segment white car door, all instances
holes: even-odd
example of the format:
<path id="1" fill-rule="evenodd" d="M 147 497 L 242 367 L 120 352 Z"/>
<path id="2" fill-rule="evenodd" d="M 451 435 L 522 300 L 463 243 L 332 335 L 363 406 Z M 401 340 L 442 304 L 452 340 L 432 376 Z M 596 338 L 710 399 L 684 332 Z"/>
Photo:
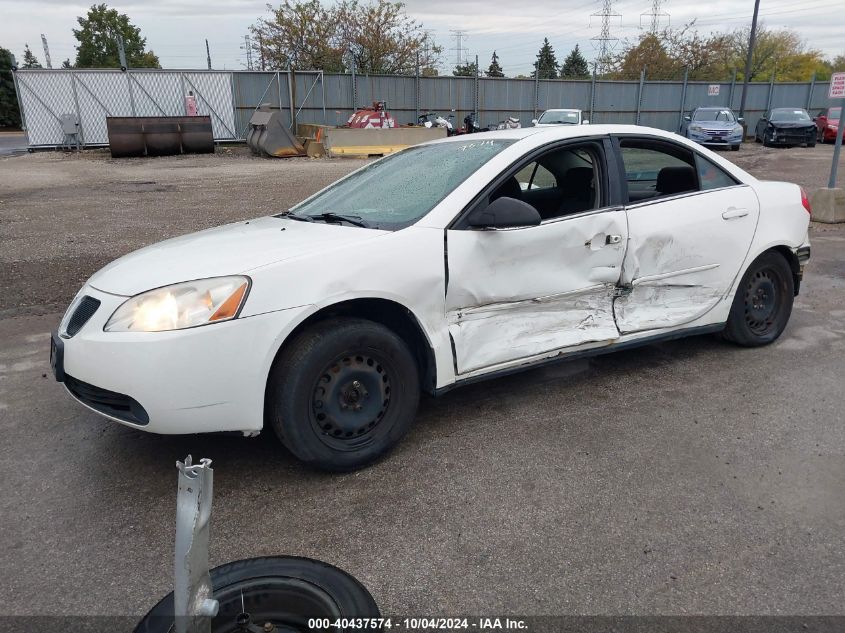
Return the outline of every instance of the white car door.
<path id="1" fill-rule="evenodd" d="M 629 242 L 623 268 L 621 292 L 614 305 L 617 326 L 622 334 L 655 329 L 680 327 L 705 315 L 729 292 L 750 247 L 759 216 L 759 202 L 751 187 L 739 183 L 723 170 L 702 155 L 672 141 L 645 138 L 623 137 L 618 141 L 628 187 L 628 215 Z"/>
<path id="2" fill-rule="evenodd" d="M 457 224 L 446 233 L 447 274 L 446 314 L 458 377 L 490 370 L 588 342 L 611 342 L 619 337 L 611 308 L 623 261 L 627 230 L 624 208 L 611 204 L 603 143 L 598 141 L 569 145 L 549 151 L 502 175 L 477 204 L 489 205 L 490 200 L 505 195 L 523 200 L 539 210 L 543 220 L 538 226 L 492 230 L 475 229 Z"/>

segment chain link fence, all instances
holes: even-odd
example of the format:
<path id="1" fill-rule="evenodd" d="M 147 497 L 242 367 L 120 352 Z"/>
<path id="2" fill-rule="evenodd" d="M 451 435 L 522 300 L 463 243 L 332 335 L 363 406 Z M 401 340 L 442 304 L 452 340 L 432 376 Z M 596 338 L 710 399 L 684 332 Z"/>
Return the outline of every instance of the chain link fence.
<path id="1" fill-rule="evenodd" d="M 64 144 L 61 115 L 76 114 L 80 123 L 81 142 L 86 146 L 107 144 L 106 116 L 186 116 L 186 95 L 194 94 L 199 115 L 210 115 L 216 141 L 243 141 L 252 112 L 263 102 L 282 112 L 289 127 L 295 122 L 342 125 L 357 108 L 383 100 L 399 124 L 416 123 L 420 114 L 430 111 L 453 117 L 458 128 L 467 114 L 476 113 L 483 127 L 514 115 L 526 126 L 543 111 L 552 108 L 579 108 L 592 123 L 630 123 L 678 131 L 684 114 L 699 106 L 739 107 L 742 85 L 734 80 L 718 82 L 688 81 L 686 77 L 658 80 L 648 78 L 644 72 L 629 80 L 586 79 L 582 80 L 550 80 L 443 76 L 439 77 L 331 74 L 315 71 L 78 70 L 17 70 L 15 80 L 30 148 L 55 147 Z M 827 98 L 827 82 L 810 81 L 797 83 L 750 83 L 744 115 L 752 131 L 761 115 L 771 107 L 803 107 L 813 114 L 834 104 Z"/>

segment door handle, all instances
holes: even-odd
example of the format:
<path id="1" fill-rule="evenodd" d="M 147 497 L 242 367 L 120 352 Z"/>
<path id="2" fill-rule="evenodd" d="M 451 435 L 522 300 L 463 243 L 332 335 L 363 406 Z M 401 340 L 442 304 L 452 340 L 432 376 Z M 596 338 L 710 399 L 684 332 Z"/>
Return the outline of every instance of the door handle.
<path id="1" fill-rule="evenodd" d="M 622 241 L 622 237 L 619 235 L 607 235 L 603 233 L 600 233 L 585 242 L 585 246 L 594 251 L 600 250 L 602 248 L 607 245 L 613 245 L 618 244 Z"/>
<path id="2" fill-rule="evenodd" d="M 722 213 L 722 218 L 726 220 L 736 219 L 747 216 L 749 213 L 748 209 L 744 208 L 739 208 L 731 207 Z"/>
<path id="3" fill-rule="evenodd" d="M 620 235 L 607 235 L 605 242 L 606 245 L 613 245 L 617 244 L 621 242 L 622 238 Z"/>

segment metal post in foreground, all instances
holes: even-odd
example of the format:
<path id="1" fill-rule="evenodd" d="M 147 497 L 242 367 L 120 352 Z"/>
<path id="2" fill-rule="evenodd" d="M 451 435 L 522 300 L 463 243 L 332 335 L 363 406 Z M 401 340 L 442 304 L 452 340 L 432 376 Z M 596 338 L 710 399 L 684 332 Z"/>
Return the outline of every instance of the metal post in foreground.
<path id="1" fill-rule="evenodd" d="M 740 106 L 739 117 L 744 119 L 748 86 L 750 81 L 750 76 L 754 49 L 756 38 L 756 32 L 760 0 L 755 0 L 755 5 L 753 15 L 744 75 Z"/>
<path id="2" fill-rule="evenodd" d="M 174 603 L 175 629 L 177 633 L 210 633 L 211 619 L 218 613 L 219 601 L 212 599 L 213 589 L 209 573 L 208 554 L 210 518 L 213 494 L 213 473 L 210 459 L 201 459 L 199 464 L 193 465 L 189 454 L 183 463 L 177 461 L 178 479 L 174 572 Z"/>
<path id="3" fill-rule="evenodd" d="M 845 97 L 840 102 L 841 111 L 840 116 L 840 122 L 838 127 L 834 150 L 833 159 L 829 181 L 828 188 L 833 189 L 836 187 L 837 174 L 843 139 L 843 132 L 845 129 L 845 125 L 842 119 L 842 112 L 845 112 Z"/>

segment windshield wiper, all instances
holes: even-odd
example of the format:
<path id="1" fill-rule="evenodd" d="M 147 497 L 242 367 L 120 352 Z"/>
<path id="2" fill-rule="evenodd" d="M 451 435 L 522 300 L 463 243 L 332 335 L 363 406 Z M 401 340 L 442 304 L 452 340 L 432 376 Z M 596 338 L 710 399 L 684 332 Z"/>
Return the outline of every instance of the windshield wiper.
<path id="1" fill-rule="evenodd" d="M 303 215 L 299 215 L 292 212 L 287 212 L 280 215 L 276 217 L 284 218 L 288 218 L 293 220 L 309 222 L 314 222 L 313 216 Z"/>
<path id="2" fill-rule="evenodd" d="M 370 224 L 365 221 L 359 216 L 334 213 L 335 212 L 327 212 L 319 214 L 306 216 L 312 218 L 311 222 L 321 220 L 325 222 L 346 222 L 355 226 L 366 228 L 370 228 Z"/>

